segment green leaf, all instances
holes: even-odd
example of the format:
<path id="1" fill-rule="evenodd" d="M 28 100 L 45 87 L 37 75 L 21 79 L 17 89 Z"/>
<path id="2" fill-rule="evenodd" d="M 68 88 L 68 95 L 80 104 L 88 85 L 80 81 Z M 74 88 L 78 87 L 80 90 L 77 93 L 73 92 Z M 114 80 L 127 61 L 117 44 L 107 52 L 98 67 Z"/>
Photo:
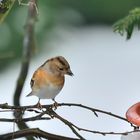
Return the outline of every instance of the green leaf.
<path id="1" fill-rule="evenodd" d="M 117 22 L 113 25 L 114 31 L 114 32 L 118 32 L 120 35 L 124 35 L 126 32 L 126 38 L 129 39 L 131 38 L 135 24 L 136 26 L 137 24 L 138 30 L 140 26 L 140 8 L 136 8 L 132 10 L 131 10 L 127 16 Z"/>

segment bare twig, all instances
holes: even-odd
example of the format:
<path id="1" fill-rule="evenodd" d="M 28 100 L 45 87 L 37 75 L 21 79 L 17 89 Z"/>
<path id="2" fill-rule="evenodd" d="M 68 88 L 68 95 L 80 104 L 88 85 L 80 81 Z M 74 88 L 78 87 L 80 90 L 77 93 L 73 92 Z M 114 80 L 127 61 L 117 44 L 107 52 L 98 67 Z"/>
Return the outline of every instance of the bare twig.
<path id="1" fill-rule="evenodd" d="M 58 119 L 64 123 L 71 129 L 74 134 L 82 140 L 85 140 L 85 138 L 80 135 L 75 129 L 77 127 L 73 126 L 75 125 L 73 124 L 69 121 L 65 119 L 52 110 L 51 113 L 51 115 L 54 115 L 52 116 Z"/>
<path id="2" fill-rule="evenodd" d="M 96 134 L 107 135 L 126 135 L 133 132 L 139 132 L 139 130 L 138 129 L 133 131 L 123 132 L 106 132 L 91 130 L 84 128 L 78 126 L 68 120 L 67 120 L 61 116 L 57 114 L 53 109 L 52 111 L 53 104 L 46 105 L 42 105 L 42 109 L 44 109 L 47 111 L 38 111 L 36 106 L 35 105 L 21 106 L 11 106 L 6 103 L 2 104 L 0 104 L 0 108 L 6 110 L 10 111 L 11 108 L 11 111 L 20 110 L 22 112 L 28 111 L 29 112 L 33 112 L 37 114 L 36 116 L 32 117 L 24 118 L 8 119 L 4 118 L 0 118 L 0 121 L 7 122 L 17 122 L 15 123 L 22 122 L 32 121 L 41 120 L 50 120 L 52 118 L 56 118 L 58 119 L 67 125 L 72 131 L 75 135 L 81 139 L 84 139 L 79 133 L 78 131 L 83 131 L 92 133 Z M 129 123 L 126 119 L 118 115 L 114 114 L 110 112 L 105 111 L 98 109 L 86 106 L 81 104 L 69 103 L 58 103 L 58 107 L 66 106 L 71 107 L 69 106 L 83 108 L 87 110 L 91 111 L 97 114 L 96 116 L 98 115 L 97 112 L 100 113 L 111 116 L 112 117 L 119 119 L 128 123 Z M 44 115 L 48 115 L 51 117 L 44 117 Z M 132 127 L 136 128 L 135 126 Z"/>
<path id="3" fill-rule="evenodd" d="M 100 113 L 108 115 L 124 121 L 128 122 L 127 119 L 121 116 L 114 114 L 113 113 L 98 109 L 86 106 L 81 104 L 71 103 L 58 103 L 58 107 L 64 106 L 73 107 L 78 107 L 83 108 L 87 110 L 89 110 L 95 113 L 95 111 L 97 115 L 97 112 Z M 0 108 L 5 109 L 20 109 L 24 110 L 33 108 L 37 108 L 36 107 L 35 105 L 23 106 L 18 107 L 20 106 L 11 106 L 6 103 L 2 104 L 0 104 Z M 48 105 L 42 105 L 42 108 L 46 108 L 47 109 L 51 107 L 52 106 L 54 105 L 52 104 Z"/>
<path id="4" fill-rule="evenodd" d="M 63 104 L 58 104 L 58 108 L 60 106 L 67 106 L 80 107 L 91 111 L 95 113 L 93 114 L 96 114 L 96 117 L 97 115 L 98 117 L 97 112 L 105 114 L 116 118 L 124 121 L 128 122 L 126 118 L 120 116 L 112 113 L 110 112 L 105 111 L 98 109 L 86 106 L 81 104 L 71 103 L 61 103 Z"/>
<path id="5" fill-rule="evenodd" d="M 107 135 L 128 135 L 129 133 L 136 132 L 140 132 L 140 130 L 137 130 L 125 132 L 105 132 L 92 130 L 86 129 L 78 126 L 67 120 L 61 116 L 57 114 L 57 113 L 52 110 L 51 116 L 52 115 L 56 118 L 60 120 L 68 126 L 70 127 L 71 130 L 72 128 L 73 133 L 77 135 L 80 139 L 85 139 L 73 128 L 75 128 L 80 131 L 83 131 L 96 134 L 100 134 L 104 136 Z"/>
<path id="6" fill-rule="evenodd" d="M 49 120 L 52 118 L 48 117 L 40 117 L 40 115 L 37 115 L 37 116 L 25 118 L 19 119 L 12 119 L 0 118 L 0 122 L 13 122 L 17 123 L 22 122 L 37 121 L 42 120 Z"/>
<path id="7" fill-rule="evenodd" d="M 128 122 L 127 119 L 118 115 L 114 114 L 113 113 L 98 109 L 86 106 L 81 104 L 71 103 L 58 103 L 58 107 L 64 106 L 73 107 L 78 107 L 83 108 L 87 110 L 89 110 L 93 112 L 96 112 L 108 115 L 124 121 Z M 0 104 L 0 108 L 5 109 L 19 109 L 27 111 L 25 110 L 35 108 L 37 107 L 35 105 L 23 106 L 11 106 L 6 103 L 2 104 Z M 48 109 L 54 105 L 52 104 L 48 105 L 42 105 L 42 108 Z"/>
<path id="8" fill-rule="evenodd" d="M 128 135 L 129 133 L 136 132 L 140 132 L 140 130 L 137 130 L 125 132 L 109 132 L 95 131 L 83 128 L 80 127 L 65 119 L 56 113 L 57 112 L 52 111 L 52 115 L 56 118 L 60 120 L 68 126 L 73 130 L 74 129 L 73 133 L 77 135 L 80 139 L 85 139 L 80 135 L 79 134 L 74 128 L 75 128 L 80 131 L 91 132 L 89 133 L 99 134 L 104 135 L 102 136 L 109 135 Z"/>
<path id="9" fill-rule="evenodd" d="M 14 137 L 15 139 L 18 138 L 24 137 L 27 136 L 25 137 L 30 136 L 40 137 L 50 140 L 79 140 L 81 139 L 67 137 L 53 134 L 43 131 L 37 128 L 32 128 L 34 129 L 26 129 L 14 132 Z M 0 135 L 0 139 L 3 140 L 11 140 L 13 135 L 13 133 L 7 133 L 9 134 Z"/>

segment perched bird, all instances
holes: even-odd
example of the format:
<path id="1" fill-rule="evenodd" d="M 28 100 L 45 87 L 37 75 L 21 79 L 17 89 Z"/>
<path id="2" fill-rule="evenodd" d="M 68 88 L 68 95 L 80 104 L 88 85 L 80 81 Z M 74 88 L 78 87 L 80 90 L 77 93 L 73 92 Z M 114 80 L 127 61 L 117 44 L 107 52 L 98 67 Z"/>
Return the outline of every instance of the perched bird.
<path id="1" fill-rule="evenodd" d="M 26 96 L 30 96 L 34 95 L 38 97 L 39 99 L 38 103 L 37 104 L 38 107 L 41 107 L 40 100 L 41 99 L 52 99 L 56 104 L 57 102 L 55 100 L 56 95 L 60 92 L 64 85 L 65 79 L 65 75 L 68 75 L 73 76 L 73 74 L 70 68 L 70 66 L 66 59 L 65 58 L 61 56 L 59 56 L 49 59 L 35 71 L 33 75 L 30 83 L 32 91 Z"/>

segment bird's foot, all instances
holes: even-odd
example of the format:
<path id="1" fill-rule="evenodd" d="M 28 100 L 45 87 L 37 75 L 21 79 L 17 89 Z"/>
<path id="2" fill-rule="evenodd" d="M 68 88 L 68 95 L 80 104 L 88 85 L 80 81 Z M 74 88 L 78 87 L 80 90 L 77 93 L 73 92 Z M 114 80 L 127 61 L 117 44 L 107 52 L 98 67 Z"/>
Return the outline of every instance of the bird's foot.
<path id="1" fill-rule="evenodd" d="M 56 99 L 53 99 L 54 103 L 52 106 L 52 109 L 53 107 L 55 111 L 56 110 L 58 106 L 58 103 L 54 100 Z"/>
<path id="2" fill-rule="evenodd" d="M 35 106 L 37 108 L 41 110 L 44 108 L 42 106 L 39 101 Z"/>
<path id="3" fill-rule="evenodd" d="M 58 106 L 58 103 L 55 101 L 53 105 L 54 109 L 56 110 Z"/>

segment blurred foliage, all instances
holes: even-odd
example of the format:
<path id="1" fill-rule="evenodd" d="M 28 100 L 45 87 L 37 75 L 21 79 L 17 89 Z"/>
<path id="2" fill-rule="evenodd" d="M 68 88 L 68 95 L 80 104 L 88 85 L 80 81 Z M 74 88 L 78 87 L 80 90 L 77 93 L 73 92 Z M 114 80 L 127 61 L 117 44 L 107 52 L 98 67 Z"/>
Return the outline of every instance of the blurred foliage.
<path id="1" fill-rule="evenodd" d="M 53 12 L 54 10 L 56 15 L 56 13 L 61 13 L 61 16 L 65 16 L 65 19 L 66 17 L 68 21 L 71 19 L 68 19 L 75 15 L 72 15 L 71 11 L 75 11 L 75 13 L 79 13 L 83 19 L 84 24 L 106 24 L 110 24 L 114 23 L 117 19 L 119 19 L 127 14 L 129 10 L 139 6 L 140 5 L 140 1 L 138 0 L 99 0 L 87 0 L 89 1 L 82 0 L 78 1 L 72 0 L 46 0 L 47 5 L 52 8 L 53 8 Z M 60 18 L 59 16 L 58 18 Z"/>
<path id="2" fill-rule="evenodd" d="M 119 33 L 120 35 L 124 35 L 125 32 L 127 35 L 127 39 L 130 39 L 134 28 L 134 25 L 137 25 L 139 30 L 140 26 L 140 8 L 136 8 L 132 10 L 131 10 L 128 15 L 128 16 L 125 17 L 114 24 L 114 31 Z"/>
<path id="3" fill-rule="evenodd" d="M 110 25 L 127 14 L 129 10 L 134 8 L 140 6 L 140 1 L 138 0 L 116 0 L 118 1 L 110 0 L 87 0 L 89 1 L 82 0 L 78 1 L 74 0 L 38 0 L 38 3 L 39 15 L 37 24 L 36 29 L 37 50 L 41 51 L 41 49 L 43 45 L 47 40 L 48 39 L 53 27 L 66 25 L 74 26 L 78 27 L 96 24 L 105 24 Z M 0 26 L 0 70 L 15 60 L 21 58 L 22 44 L 22 40 L 23 40 L 25 20 L 27 15 L 27 11 L 28 7 L 26 6 L 21 6 L 19 5 L 17 0 L 16 0 L 13 6 L 8 15 Z M 21 1 L 28 4 L 28 0 L 23 0 Z M 53 36 L 51 36 L 52 41 L 53 40 Z M 2 0 L 0 0 L 1 3 Z M 3 0 L 6 1 L 8 0 Z"/>
<path id="4" fill-rule="evenodd" d="M 0 22 L 2 22 L 7 15 L 8 13 L 12 7 L 15 1 L 16 0 L 1 0 L 0 3 Z"/>

